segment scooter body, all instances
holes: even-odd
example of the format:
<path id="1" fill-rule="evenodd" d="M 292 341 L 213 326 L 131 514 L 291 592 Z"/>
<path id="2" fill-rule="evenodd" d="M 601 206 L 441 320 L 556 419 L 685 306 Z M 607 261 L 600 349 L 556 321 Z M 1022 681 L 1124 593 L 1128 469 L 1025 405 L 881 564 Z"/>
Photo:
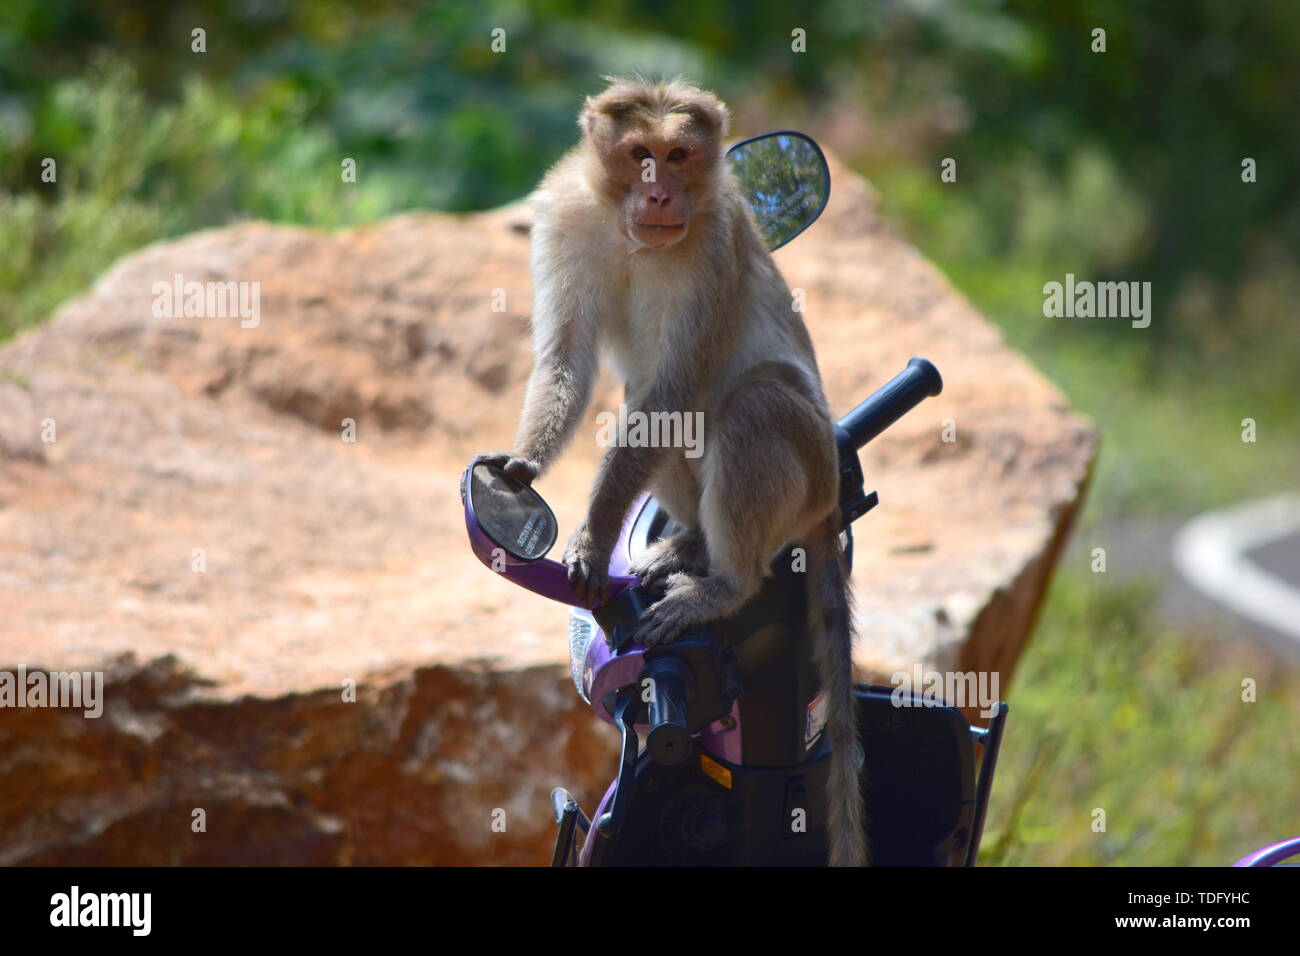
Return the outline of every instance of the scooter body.
<path id="1" fill-rule="evenodd" d="M 824 865 L 826 853 L 826 789 L 830 751 L 817 714 L 820 691 L 812 646 L 819 636 L 809 628 L 804 581 L 787 549 L 778 556 L 761 592 L 733 618 L 687 639 L 716 641 L 734 690 L 714 707 L 730 706 L 726 713 L 699 731 L 685 760 L 664 764 L 647 749 L 639 750 L 630 777 L 612 782 L 595 813 L 597 822 L 609 811 L 620 785 L 631 787 L 625 824 L 613 835 L 588 831 L 577 865 Z M 866 742 L 863 771 L 873 860 L 878 865 L 961 865 L 974 861 L 987 792 L 980 798 L 972 744 L 990 732 L 971 729 L 957 710 L 889 687 L 857 686 L 861 738 Z M 624 655 L 613 650 L 589 610 L 570 611 L 571 663 L 578 692 L 608 721 L 614 724 L 618 688 L 639 677 L 645 650 L 631 644 Z M 632 510 L 610 570 L 622 574 L 645 546 L 675 531 L 665 512 L 649 497 Z M 576 840 L 578 826 L 561 836 L 556 858 L 563 861 L 571 851 L 562 842 Z M 990 779 L 997 746 L 992 747 L 981 775 Z M 993 733 L 1000 734 L 1001 711 Z"/>

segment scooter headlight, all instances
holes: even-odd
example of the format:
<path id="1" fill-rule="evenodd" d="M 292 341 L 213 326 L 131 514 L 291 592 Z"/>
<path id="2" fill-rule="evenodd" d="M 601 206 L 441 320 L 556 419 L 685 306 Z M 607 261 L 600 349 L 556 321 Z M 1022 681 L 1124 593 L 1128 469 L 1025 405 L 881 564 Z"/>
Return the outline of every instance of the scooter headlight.
<path id="1" fill-rule="evenodd" d="M 584 675 L 588 650 L 592 641 L 598 635 L 598 627 L 592 615 L 588 610 L 580 608 L 571 608 L 569 622 L 569 651 L 571 672 L 574 684 L 578 694 L 586 704 L 591 705 L 584 684 Z"/>

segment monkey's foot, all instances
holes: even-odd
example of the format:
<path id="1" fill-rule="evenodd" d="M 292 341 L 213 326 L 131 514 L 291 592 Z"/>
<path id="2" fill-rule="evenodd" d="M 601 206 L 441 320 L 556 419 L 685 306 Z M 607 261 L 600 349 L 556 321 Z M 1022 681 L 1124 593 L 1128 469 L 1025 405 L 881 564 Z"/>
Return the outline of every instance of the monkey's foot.
<path id="1" fill-rule="evenodd" d="M 656 644 L 669 644 L 679 636 L 716 615 L 711 613 L 714 602 L 699 580 L 678 572 L 668 576 L 668 590 L 661 600 L 650 606 L 637 622 L 637 629 L 632 638 L 652 648 Z"/>
<path id="2" fill-rule="evenodd" d="M 649 547 L 630 567 L 630 572 L 638 576 L 643 586 L 652 593 L 663 593 L 668 588 L 668 580 L 672 575 L 679 574 L 698 578 L 708 573 L 709 559 L 702 530 L 692 528 L 680 532 Z"/>

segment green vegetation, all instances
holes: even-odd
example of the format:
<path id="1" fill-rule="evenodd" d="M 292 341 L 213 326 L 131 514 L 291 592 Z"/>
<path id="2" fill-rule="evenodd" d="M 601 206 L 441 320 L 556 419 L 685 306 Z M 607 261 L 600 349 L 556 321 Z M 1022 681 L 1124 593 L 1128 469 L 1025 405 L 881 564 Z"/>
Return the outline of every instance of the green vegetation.
<path id="1" fill-rule="evenodd" d="M 986 865 L 1227 865 L 1254 849 L 1292 835 L 1296 825 L 1296 768 L 1300 763 L 1296 716 L 1300 711 L 1300 678 L 1267 655 L 1205 635 L 1196 642 L 1155 622 L 1147 610 L 1153 596 L 1149 588 L 1106 582 L 1105 576 L 1061 571 L 1010 696 L 1011 713 L 979 862 Z M 1242 702 L 1244 679 L 1255 681 L 1257 702 Z M 1104 810 L 1105 832 L 1093 832 L 1095 809 Z"/>
<path id="2" fill-rule="evenodd" d="M 1075 4 L 835 1 L 796 9 L 778 1 L 668 0 L 421 2 L 410 0 L 158 4 L 123 0 L 96 12 L 73 0 L 9 0 L 0 11 L 0 341 L 41 321 L 121 256 L 149 242 L 250 217 L 334 227 L 369 222 L 408 208 L 480 209 L 518 198 L 572 140 L 578 95 L 597 89 L 602 72 L 689 73 L 731 102 L 741 134 L 792 126 L 816 135 L 878 184 L 888 216 L 1101 427 L 1105 441 L 1088 514 L 1100 526 L 1158 512 L 1176 515 L 1294 484 L 1300 469 L 1300 267 L 1300 128 L 1294 120 L 1300 5 L 1266 0 Z M 1297 689 L 1281 670 L 1260 681 L 1260 703 L 1239 704 L 1239 681 L 1275 665 L 1230 642 L 1168 631 L 1143 611 L 1147 599 L 1106 578 L 1067 568 L 1061 573 L 1011 695 L 1015 711 L 985 850 L 990 862 L 1224 862 L 1295 827 Z M 1065 277 L 1152 282 L 1155 314 L 1148 330 L 1114 319 L 1044 319 L 1042 285 Z M 1092 807 L 1108 809 L 1108 834 L 1090 832 Z M 1257 420 L 1258 443 L 1240 442 L 1242 418 Z M 939 182 L 943 158 L 957 159 L 957 182 Z M 808 53 L 791 53 L 793 28 L 806 30 Z M 1259 181 L 1242 183 L 1242 158 L 1255 159 Z M 207 52 L 190 52 L 193 28 L 206 29 Z M 489 49 L 493 28 L 506 29 L 507 53 Z M 343 158 L 357 161 L 357 182 L 340 182 Z M 1090 50 L 1095 27 L 1107 29 L 1106 53 Z M 57 182 L 41 181 L 44 158 L 57 162 Z"/>

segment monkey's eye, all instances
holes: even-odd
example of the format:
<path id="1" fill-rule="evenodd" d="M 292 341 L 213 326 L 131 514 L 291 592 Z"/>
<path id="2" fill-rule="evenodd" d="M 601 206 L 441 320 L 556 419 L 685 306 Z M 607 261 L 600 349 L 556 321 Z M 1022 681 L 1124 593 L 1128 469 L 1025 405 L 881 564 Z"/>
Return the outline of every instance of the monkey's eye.
<path id="1" fill-rule="evenodd" d="M 689 152 L 683 148 L 675 148 L 668 153 L 667 160 L 670 162 L 679 162 L 685 159 Z"/>
<path id="2" fill-rule="evenodd" d="M 631 151 L 634 159 L 638 161 L 643 161 L 651 156 L 650 150 L 642 146 L 636 146 Z"/>

